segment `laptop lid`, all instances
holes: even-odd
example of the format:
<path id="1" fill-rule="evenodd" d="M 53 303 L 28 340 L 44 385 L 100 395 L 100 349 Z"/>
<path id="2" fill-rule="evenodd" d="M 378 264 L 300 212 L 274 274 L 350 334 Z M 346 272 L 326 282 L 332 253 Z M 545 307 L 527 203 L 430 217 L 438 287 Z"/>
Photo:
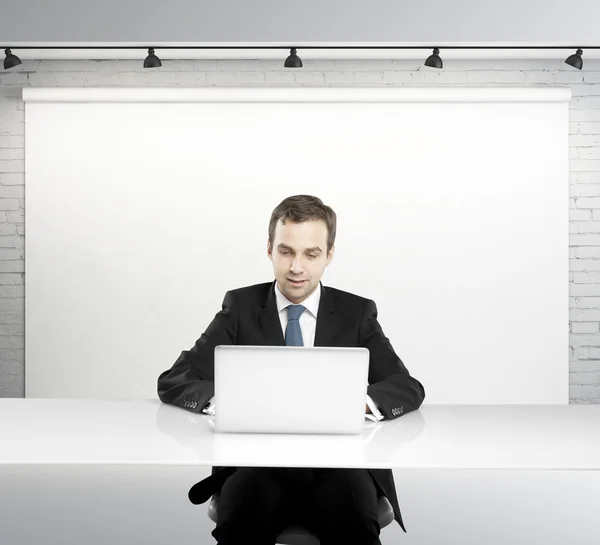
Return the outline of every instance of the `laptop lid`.
<path id="1" fill-rule="evenodd" d="M 214 359 L 215 369 L 215 431 L 220 432 L 259 433 L 295 433 L 360 434 L 364 426 L 366 397 L 368 378 L 369 352 L 367 348 L 218 345 L 215 349 Z"/>

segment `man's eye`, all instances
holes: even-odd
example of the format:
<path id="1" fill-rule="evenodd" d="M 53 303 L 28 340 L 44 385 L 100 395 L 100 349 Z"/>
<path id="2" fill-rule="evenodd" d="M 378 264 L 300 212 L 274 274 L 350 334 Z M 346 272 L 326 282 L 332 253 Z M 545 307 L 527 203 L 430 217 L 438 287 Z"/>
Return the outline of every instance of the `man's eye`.
<path id="1" fill-rule="evenodd" d="M 315 258 L 318 256 L 311 254 L 309 254 L 309 257 L 311 258 Z"/>
<path id="2" fill-rule="evenodd" d="M 281 254 L 283 255 L 287 255 L 290 253 L 287 251 L 283 251 L 282 249 Z"/>

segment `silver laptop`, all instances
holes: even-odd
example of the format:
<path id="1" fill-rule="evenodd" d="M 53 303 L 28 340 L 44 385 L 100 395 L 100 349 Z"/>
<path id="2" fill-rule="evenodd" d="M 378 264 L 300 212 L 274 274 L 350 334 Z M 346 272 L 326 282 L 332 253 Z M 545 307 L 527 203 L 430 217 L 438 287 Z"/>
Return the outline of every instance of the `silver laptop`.
<path id="1" fill-rule="evenodd" d="M 262 433 L 358 434 L 362 432 L 364 424 L 368 377 L 369 351 L 365 348 L 218 345 L 215 349 L 214 357 L 215 373 L 215 432 Z"/>

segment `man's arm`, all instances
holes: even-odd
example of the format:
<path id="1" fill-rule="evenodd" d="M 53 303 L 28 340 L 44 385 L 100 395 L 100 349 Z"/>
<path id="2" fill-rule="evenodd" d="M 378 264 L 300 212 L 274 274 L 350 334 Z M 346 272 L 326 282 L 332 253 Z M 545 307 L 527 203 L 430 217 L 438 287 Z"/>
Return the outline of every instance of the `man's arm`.
<path id="1" fill-rule="evenodd" d="M 238 328 L 234 297 L 231 291 L 227 291 L 222 304 L 222 310 L 218 312 L 213 320 L 191 350 L 182 352 L 177 360 L 170 369 L 160 374 L 157 383 L 158 397 L 162 402 L 175 405 L 197 413 L 201 413 L 206 404 L 214 395 L 214 348 L 219 345 L 227 345 L 234 344 Z"/>
<path id="2" fill-rule="evenodd" d="M 366 392 L 373 400 L 386 419 L 393 419 L 419 408 L 425 397 L 424 387 L 418 380 L 412 377 L 407 369 L 395 352 L 389 340 L 384 334 L 380 325 L 377 320 L 377 308 L 374 301 L 368 300 L 362 313 L 359 334 L 359 345 L 368 348 L 370 353 L 369 366 L 369 385 Z"/>

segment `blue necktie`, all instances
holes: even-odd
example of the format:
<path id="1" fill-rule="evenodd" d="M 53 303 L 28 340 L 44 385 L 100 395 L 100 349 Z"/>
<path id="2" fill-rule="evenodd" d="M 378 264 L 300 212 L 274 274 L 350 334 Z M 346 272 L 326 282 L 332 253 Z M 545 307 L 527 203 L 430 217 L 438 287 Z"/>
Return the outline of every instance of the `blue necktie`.
<path id="1" fill-rule="evenodd" d="M 288 315 L 288 320 L 286 328 L 285 337 L 286 346 L 303 346 L 303 340 L 299 322 L 299 318 L 306 309 L 303 305 L 290 305 L 287 307 Z"/>
<path id="2" fill-rule="evenodd" d="M 303 340 L 299 322 L 299 318 L 306 309 L 303 305 L 290 305 L 287 307 L 288 319 L 285 335 L 286 346 L 303 346 Z M 310 468 L 286 468 L 286 471 L 289 477 L 296 483 L 306 483 L 307 476 L 312 474 Z"/>

